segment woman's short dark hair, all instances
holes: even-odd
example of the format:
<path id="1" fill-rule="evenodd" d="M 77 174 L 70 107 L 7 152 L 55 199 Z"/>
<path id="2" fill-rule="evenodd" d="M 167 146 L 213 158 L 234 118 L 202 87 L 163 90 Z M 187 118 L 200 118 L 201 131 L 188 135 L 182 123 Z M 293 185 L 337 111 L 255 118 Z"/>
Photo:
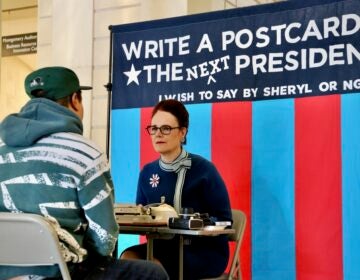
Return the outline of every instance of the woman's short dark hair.
<path id="1" fill-rule="evenodd" d="M 168 100 L 164 100 L 159 102 L 153 109 L 152 114 L 152 118 L 158 111 L 162 111 L 170 113 L 175 116 L 177 120 L 180 127 L 183 127 L 188 128 L 189 126 L 189 116 L 188 112 L 183 104 L 176 100 L 170 99 Z"/>
<path id="2" fill-rule="evenodd" d="M 152 114 L 152 118 L 158 111 L 162 111 L 167 112 L 173 115 L 174 115 L 178 122 L 179 127 L 185 127 L 188 131 L 189 125 L 189 114 L 187 110 L 184 105 L 180 102 L 176 100 L 170 99 L 166 100 L 164 100 L 159 102 L 153 109 Z M 183 144 L 186 144 L 186 134 L 184 138 Z"/>

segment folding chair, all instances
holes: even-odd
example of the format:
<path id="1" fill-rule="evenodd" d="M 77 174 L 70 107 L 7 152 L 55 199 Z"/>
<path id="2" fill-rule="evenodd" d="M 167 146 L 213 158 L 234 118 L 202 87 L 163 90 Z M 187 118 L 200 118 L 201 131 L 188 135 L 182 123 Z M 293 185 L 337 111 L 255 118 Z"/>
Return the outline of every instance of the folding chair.
<path id="1" fill-rule="evenodd" d="M 42 216 L 34 214 L 14 213 L 0 212 L 0 265 L 17 266 L 25 266 L 51 265 L 58 264 L 63 280 L 71 280 L 68 268 L 61 254 L 58 237 L 55 231 L 52 227 Z"/>
<path id="2" fill-rule="evenodd" d="M 240 210 L 232 209 L 232 213 L 233 223 L 232 228 L 235 229 L 235 233 L 228 236 L 230 242 L 235 242 L 235 248 L 233 256 L 231 262 L 229 273 L 224 273 L 220 276 L 215 278 L 207 278 L 201 280 L 224 280 L 228 279 L 230 280 L 235 279 L 240 280 L 242 279 L 240 263 L 240 249 L 245 229 L 246 225 L 246 215 Z"/>

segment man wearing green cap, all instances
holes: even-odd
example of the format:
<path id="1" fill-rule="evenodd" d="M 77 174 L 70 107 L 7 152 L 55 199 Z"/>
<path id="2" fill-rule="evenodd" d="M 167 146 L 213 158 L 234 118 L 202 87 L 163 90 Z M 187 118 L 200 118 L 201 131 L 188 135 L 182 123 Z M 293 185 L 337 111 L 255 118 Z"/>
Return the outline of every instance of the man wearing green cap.
<path id="1" fill-rule="evenodd" d="M 0 125 L 0 212 L 24 212 L 42 215 L 52 224 L 58 233 L 64 257 L 68 263 L 73 279 L 169 279 L 163 268 L 153 263 L 144 261 L 120 261 L 112 256 L 118 236 L 118 228 L 113 210 L 114 198 L 114 189 L 106 157 L 95 144 L 82 136 L 83 130 L 82 120 L 83 116 L 82 91 L 91 89 L 91 87 L 80 86 L 78 77 L 72 70 L 62 67 L 46 67 L 30 73 L 25 80 L 25 91 L 31 99 L 18 113 L 7 116 Z M 39 275 L 49 278 L 59 277 L 58 268 L 54 266 L 25 268 L 5 266 L 0 266 L 0 280 L 24 275 L 30 279 L 30 275 Z"/>

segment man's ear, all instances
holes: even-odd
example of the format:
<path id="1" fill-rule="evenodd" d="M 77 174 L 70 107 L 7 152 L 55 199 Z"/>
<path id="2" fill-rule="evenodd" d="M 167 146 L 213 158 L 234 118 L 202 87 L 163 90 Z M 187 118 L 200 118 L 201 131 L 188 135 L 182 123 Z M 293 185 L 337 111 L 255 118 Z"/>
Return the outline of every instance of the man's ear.
<path id="1" fill-rule="evenodd" d="M 71 94 L 69 105 L 70 105 L 72 110 L 75 110 L 73 111 L 78 112 L 80 109 L 81 105 L 81 101 L 80 101 L 77 93 L 72 93 L 72 96 Z"/>
<path id="2" fill-rule="evenodd" d="M 68 109 L 72 111 L 82 120 L 83 118 L 84 112 L 82 102 L 82 98 L 81 93 L 74 93 L 68 98 L 70 98 L 69 100 Z"/>

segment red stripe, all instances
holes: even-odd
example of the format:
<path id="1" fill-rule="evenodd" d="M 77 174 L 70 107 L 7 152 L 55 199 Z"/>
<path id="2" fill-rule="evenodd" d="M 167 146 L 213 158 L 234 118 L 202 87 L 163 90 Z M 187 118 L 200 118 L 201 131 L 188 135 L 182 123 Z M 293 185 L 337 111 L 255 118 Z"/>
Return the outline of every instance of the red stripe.
<path id="1" fill-rule="evenodd" d="M 148 134 L 145 129 L 151 122 L 151 118 L 152 108 L 143 108 L 142 110 L 141 108 L 140 127 L 141 131 L 140 132 L 140 167 L 142 168 L 145 164 L 150 162 L 158 158 L 159 156 L 154 150 L 152 145 L 150 136 Z"/>
<path id="2" fill-rule="evenodd" d="M 296 250 L 297 280 L 317 280 L 342 279 L 343 275 L 342 260 L 341 175 L 340 108 L 340 94 L 324 97 L 303 98 L 295 100 L 295 162 L 296 170 L 295 180 Z"/>
<path id="3" fill-rule="evenodd" d="M 151 138 L 146 131 L 145 128 L 147 126 L 151 123 L 151 118 L 152 108 L 143 108 L 142 110 L 141 108 L 140 125 L 140 168 L 141 168 L 146 164 L 154 160 L 160 156 L 154 151 L 151 141 Z M 141 237 L 140 235 L 140 243 L 142 243 L 146 242 L 146 237 L 142 235 Z"/>
<path id="4" fill-rule="evenodd" d="M 221 174 L 227 186 L 230 198 L 232 208 L 244 210 L 248 218 L 244 238 L 241 249 L 241 263 L 243 279 L 251 279 L 250 232 L 250 223 L 251 171 L 251 141 L 252 107 L 250 102 L 232 102 L 228 103 L 214 103 L 212 108 L 212 160 Z M 231 250 L 234 250 L 233 245 Z"/>

